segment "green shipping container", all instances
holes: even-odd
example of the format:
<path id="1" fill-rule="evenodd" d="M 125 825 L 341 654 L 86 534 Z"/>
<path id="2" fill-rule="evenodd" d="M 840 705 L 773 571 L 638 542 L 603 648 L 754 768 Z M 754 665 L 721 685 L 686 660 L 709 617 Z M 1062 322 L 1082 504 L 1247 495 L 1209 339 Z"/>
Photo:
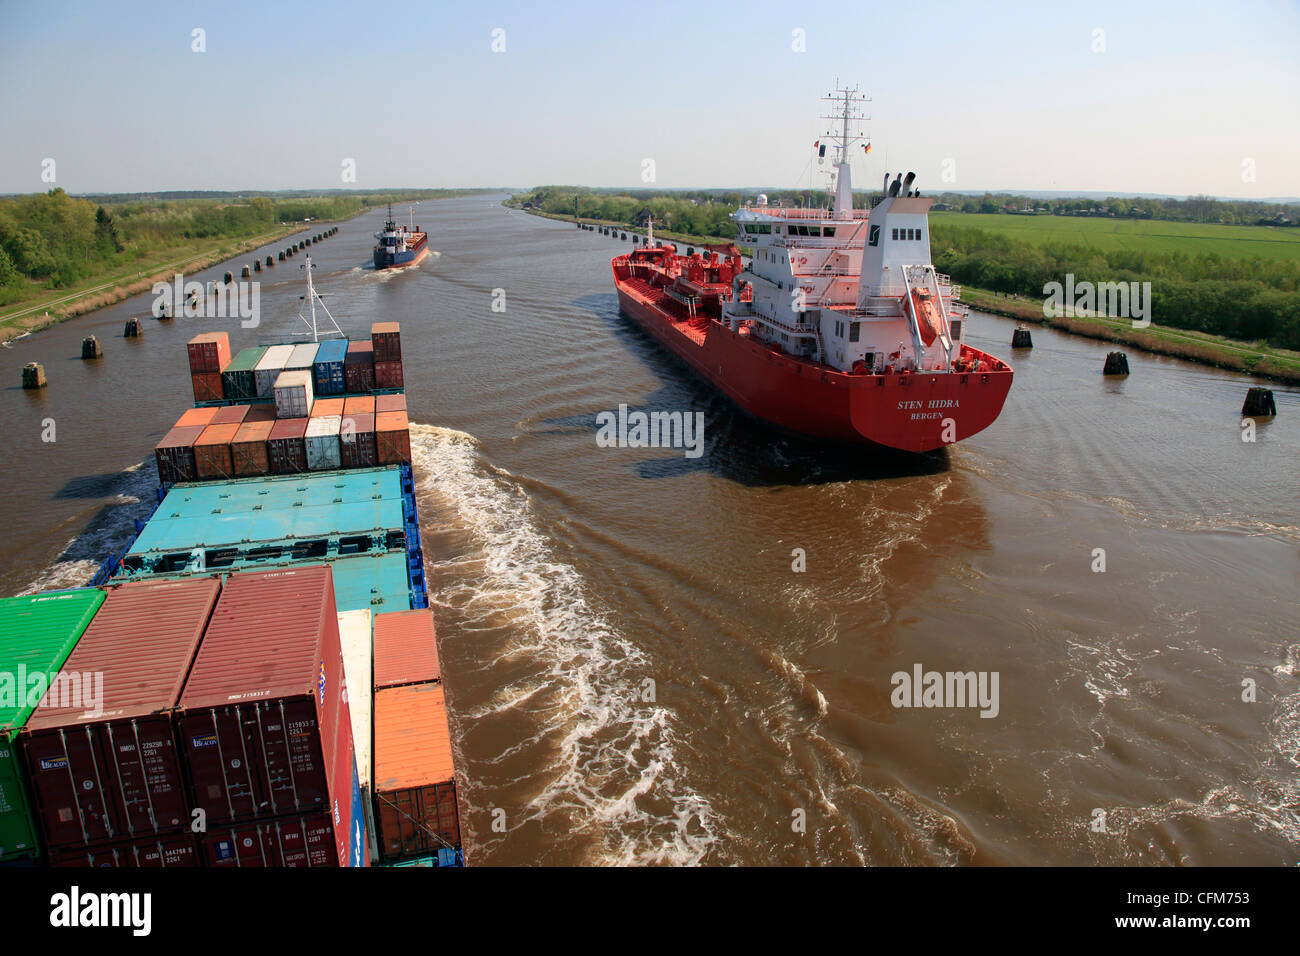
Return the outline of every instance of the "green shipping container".
<path id="1" fill-rule="evenodd" d="M 0 862 L 40 855 L 37 823 L 30 807 L 17 738 L 53 675 L 60 669 L 104 600 L 104 593 L 94 588 L 0 599 Z"/>
<path id="2" fill-rule="evenodd" d="M 267 347 L 252 347 L 241 350 L 222 372 L 223 393 L 226 398 L 238 401 L 247 401 L 257 397 L 254 373 L 255 367 L 267 351 Z"/>

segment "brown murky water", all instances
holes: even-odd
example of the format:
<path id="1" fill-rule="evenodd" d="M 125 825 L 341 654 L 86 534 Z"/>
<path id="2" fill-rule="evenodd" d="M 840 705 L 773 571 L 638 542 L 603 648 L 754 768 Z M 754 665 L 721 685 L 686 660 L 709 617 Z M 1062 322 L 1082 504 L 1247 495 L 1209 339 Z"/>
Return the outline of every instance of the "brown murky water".
<path id="1" fill-rule="evenodd" d="M 1018 373 L 1005 411 L 993 428 L 942 455 L 916 460 L 845 454 L 781 438 L 742 418 L 618 313 L 607 262 L 627 244 L 468 198 L 418 209 L 439 254 L 413 270 L 375 275 L 365 263 L 380 213 L 354 221 L 320 247 L 318 281 L 345 332 L 364 333 L 375 319 L 401 320 L 426 540 L 463 787 L 470 862 L 492 864 L 645 862 L 726 864 L 1087 863 L 1294 864 L 1300 859 L 1300 644 L 1294 619 L 1300 559 L 1300 391 L 1274 387 L 1280 415 L 1243 443 L 1238 414 L 1249 378 L 1132 352 L 1126 381 L 1099 375 L 1107 345 L 1035 328 L 1033 352 L 1010 354 L 1012 321 L 977 315 L 972 342 L 1011 360 Z M 9 534 L 0 551 L 3 591 L 83 583 L 153 492 L 147 455 L 188 395 L 183 343 L 203 321 L 148 322 L 143 342 L 120 339 L 124 318 L 147 311 L 147 297 L 71 322 L 0 352 L 10 450 L 2 462 Z M 619 407 L 705 413 L 706 452 L 597 447 L 596 414 Z M 998 673 L 998 714 L 985 719 L 973 708 L 894 708 L 892 674 L 923 670 Z M 289 331 L 301 292 L 301 256 L 265 277 L 262 332 Z M 41 395 L 18 390 L 19 366 L 43 360 L 52 383 Z M 79 341 L 93 332 L 106 343 L 102 363 L 79 362 Z M 256 343 L 258 332 L 230 328 L 236 347 Z M 53 418 L 58 441 L 41 442 L 42 421 Z M 1257 701 L 1242 702 L 1244 680 L 1255 682 Z M 1105 549 L 1105 572 L 1093 572 L 1094 549 Z M 506 311 L 492 311 L 495 289 L 504 290 Z"/>

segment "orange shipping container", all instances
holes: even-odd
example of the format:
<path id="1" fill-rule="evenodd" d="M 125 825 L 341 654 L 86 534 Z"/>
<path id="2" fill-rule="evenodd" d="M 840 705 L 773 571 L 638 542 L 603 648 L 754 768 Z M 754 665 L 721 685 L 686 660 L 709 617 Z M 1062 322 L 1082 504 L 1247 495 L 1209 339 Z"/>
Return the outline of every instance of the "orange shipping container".
<path id="1" fill-rule="evenodd" d="M 407 411 L 407 406 L 405 394 L 390 394 L 377 396 L 375 400 L 377 412 Z"/>
<path id="2" fill-rule="evenodd" d="M 378 614 L 373 619 L 373 679 L 375 688 L 382 688 L 436 681 L 441 678 L 436 642 L 436 635 L 432 609 L 425 609 Z"/>
<path id="3" fill-rule="evenodd" d="M 340 416 L 344 415 L 345 403 L 344 398 L 316 398 L 312 406 L 311 418 L 321 417 Z"/>
<path id="4" fill-rule="evenodd" d="M 194 372 L 192 376 L 192 384 L 193 394 L 196 402 L 217 401 L 222 400 L 224 396 L 222 381 L 222 376 L 220 372 Z"/>
<path id="5" fill-rule="evenodd" d="M 219 409 L 215 407 L 208 407 L 204 408 L 190 408 L 181 416 L 173 427 L 179 428 L 184 427 L 205 427 L 212 423 L 214 417 Z"/>
<path id="6" fill-rule="evenodd" d="M 345 399 L 344 415 L 375 415 L 377 405 L 375 396 L 367 395 L 365 396 L 353 396 Z"/>
<path id="7" fill-rule="evenodd" d="M 260 421 L 247 421 L 240 426 L 231 444 L 232 462 L 235 475 L 240 476 L 264 475 L 270 472 L 267 442 L 275 423 L 272 419 Z"/>
<path id="8" fill-rule="evenodd" d="M 187 347 L 191 372 L 219 372 L 230 363 L 231 353 L 228 332 L 209 332 L 197 335 L 188 342 Z"/>
<path id="9" fill-rule="evenodd" d="M 221 478 L 232 477 L 234 473 L 230 445 L 240 426 L 236 424 L 225 424 L 221 425 L 209 425 L 194 444 L 196 467 L 196 473 L 199 478 Z"/>
<path id="10" fill-rule="evenodd" d="M 375 423 L 377 454 L 379 464 L 409 463 L 411 458 L 409 427 L 406 411 L 378 413 L 375 417 Z"/>
<path id="11" fill-rule="evenodd" d="M 381 852 L 386 859 L 431 853 L 446 846 L 460 847 L 459 817 L 455 791 L 454 770 L 444 693 L 441 684 L 427 683 L 377 690 L 374 697 L 374 785 Z"/>

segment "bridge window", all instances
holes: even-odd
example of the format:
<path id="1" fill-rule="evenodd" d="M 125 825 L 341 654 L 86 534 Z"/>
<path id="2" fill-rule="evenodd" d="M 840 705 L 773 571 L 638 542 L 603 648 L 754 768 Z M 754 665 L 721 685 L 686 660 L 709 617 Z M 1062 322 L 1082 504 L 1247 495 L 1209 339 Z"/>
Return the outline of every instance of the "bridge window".
<path id="1" fill-rule="evenodd" d="M 899 240 L 899 231 L 896 227 L 891 230 L 891 240 Z"/>
<path id="2" fill-rule="evenodd" d="M 829 226 L 823 228 L 822 233 L 825 237 L 833 237 L 835 234 L 835 227 Z"/>
<path id="3" fill-rule="evenodd" d="M 854 343 L 859 341 L 860 337 L 860 322 L 851 322 L 849 325 L 849 342 Z"/>

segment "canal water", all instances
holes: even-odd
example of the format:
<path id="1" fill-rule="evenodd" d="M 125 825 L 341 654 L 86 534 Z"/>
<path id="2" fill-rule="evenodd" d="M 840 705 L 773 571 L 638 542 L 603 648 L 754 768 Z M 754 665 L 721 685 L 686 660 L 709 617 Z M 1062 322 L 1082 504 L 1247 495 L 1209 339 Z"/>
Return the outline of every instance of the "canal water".
<path id="1" fill-rule="evenodd" d="M 1108 344 L 1034 328 L 1034 350 L 1010 352 L 1013 321 L 975 314 L 968 341 L 1010 361 L 1017 373 L 1004 413 L 989 430 L 943 453 L 916 459 L 826 449 L 776 435 L 743 417 L 618 312 L 608 260 L 632 244 L 506 209 L 482 195 L 416 206 L 436 253 L 411 270 L 374 273 L 368 254 L 383 212 L 360 216 L 313 250 L 318 288 L 346 334 L 365 336 L 373 320 L 401 321 L 414 456 L 471 862 L 486 864 L 1296 864 L 1300 858 L 1300 639 L 1295 622 L 1300 549 L 1300 390 L 1274 386 L 1279 414 L 1243 442 L 1239 411 L 1251 378 L 1135 352 L 1125 380 L 1100 375 Z M 152 448 L 190 397 L 184 342 L 199 330 L 228 329 L 236 349 L 301 328 L 302 255 L 262 275 L 260 327 L 224 320 L 147 320 L 141 341 L 122 339 L 125 319 L 150 312 L 146 295 L 15 342 L 0 353 L 9 452 L 1 459 L 9 533 L 0 546 L 2 593 L 83 584 L 153 498 Z M 618 409 L 704 414 L 704 452 L 599 446 L 597 416 Z M 996 706 L 898 707 L 895 675 L 916 670 L 996 678 Z M 51 385 L 35 394 L 17 388 L 24 361 L 44 363 Z M 82 363 L 79 342 L 90 333 L 104 341 L 105 358 Z M 191 278 L 219 278 L 227 264 Z"/>

